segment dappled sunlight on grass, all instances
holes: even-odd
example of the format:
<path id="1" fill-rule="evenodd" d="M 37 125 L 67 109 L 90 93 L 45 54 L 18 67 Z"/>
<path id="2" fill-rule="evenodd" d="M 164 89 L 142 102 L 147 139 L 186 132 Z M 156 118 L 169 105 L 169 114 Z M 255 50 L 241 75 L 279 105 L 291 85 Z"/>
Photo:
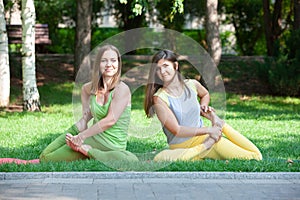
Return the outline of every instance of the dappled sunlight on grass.
<path id="1" fill-rule="evenodd" d="M 109 163 L 103 163 L 93 160 L 83 160 L 72 162 L 47 163 L 22 165 L 8 164 L 0 165 L 0 171 L 121 171 L 125 171 L 129 170 L 140 171 L 255 171 L 300 171 L 300 112 L 299 107 L 300 103 L 299 99 L 290 97 L 248 96 L 229 94 L 227 96 L 225 121 L 252 141 L 261 151 L 263 155 L 263 161 L 219 160 L 210 160 L 190 162 L 174 162 L 158 163 L 151 161 L 158 152 L 167 147 L 166 140 L 159 123 L 151 123 L 151 119 L 146 118 L 143 108 L 143 94 L 145 88 L 141 87 L 132 95 L 132 106 L 131 121 L 133 126 L 130 130 L 127 149 L 139 156 L 140 162 L 128 163 L 117 162 Z M 24 159 L 36 159 L 47 145 L 66 130 L 74 123 L 73 114 L 72 93 L 73 83 L 65 83 L 63 84 L 46 84 L 40 88 L 42 107 L 42 112 L 0 112 L 0 157 L 8 157 Z M 206 126 L 210 126 L 209 120 L 204 120 Z M 148 130 L 154 130 L 152 133 Z"/>
<path id="2" fill-rule="evenodd" d="M 74 83 L 70 82 L 65 82 L 67 83 L 59 84 L 51 83 L 45 84 L 42 86 L 41 86 L 38 88 L 40 93 L 41 99 L 41 104 L 45 106 L 53 105 L 58 104 L 62 105 L 67 104 L 71 104 L 72 102 L 72 93 L 74 85 Z"/>
<path id="3" fill-rule="evenodd" d="M 300 120 L 300 101 L 298 98 L 284 97 L 259 96 L 254 96 L 248 97 L 237 95 L 228 94 L 227 97 L 227 111 L 226 115 L 227 119 L 234 118 L 252 119 L 279 120 Z"/>

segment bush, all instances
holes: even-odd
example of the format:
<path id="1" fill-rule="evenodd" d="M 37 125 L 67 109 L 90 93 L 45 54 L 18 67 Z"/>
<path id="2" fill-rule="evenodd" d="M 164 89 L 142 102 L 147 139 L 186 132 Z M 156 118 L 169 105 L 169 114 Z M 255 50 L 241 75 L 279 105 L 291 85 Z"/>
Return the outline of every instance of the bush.
<path id="1" fill-rule="evenodd" d="M 121 32 L 123 30 L 116 28 L 94 28 L 92 32 L 92 39 L 91 43 L 92 49 L 98 45 L 105 40 Z"/>
<path id="2" fill-rule="evenodd" d="M 269 66 L 268 75 L 268 80 L 272 90 L 275 94 L 291 96 L 295 96 L 299 95 L 300 89 L 299 91 L 300 82 L 299 71 L 299 67 L 300 63 L 295 60 L 288 60 L 287 57 L 283 57 L 277 60 L 272 60 L 268 59 L 266 62 L 266 65 Z"/>
<path id="3" fill-rule="evenodd" d="M 60 29 L 56 29 L 56 32 L 51 34 L 52 45 L 47 46 L 48 51 L 52 53 L 68 54 L 72 54 L 74 53 L 75 41 L 75 28 L 58 28 Z M 97 28 L 92 31 L 91 47 L 92 49 L 106 39 L 122 31 L 117 28 Z"/>
<path id="4" fill-rule="evenodd" d="M 58 30 L 57 28 L 55 34 L 51 34 L 50 32 L 51 36 L 52 44 L 47 47 L 48 50 L 52 53 L 70 54 L 74 53 L 74 49 L 75 43 L 74 41 L 75 37 L 75 29 L 73 28 L 59 28 Z"/>
<path id="5" fill-rule="evenodd" d="M 300 30 L 292 32 L 289 36 L 286 37 L 285 42 L 286 47 L 278 50 L 278 54 L 273 58 L 266 58 L 265 63 L 258 66 L 257 71 L 258 75 L 261 79 L 266 80 L 271 87 L 273 93 L 277 95 L 296 96 L 300 96 L 300 49 L 298 48 L 300 45 Z"/>

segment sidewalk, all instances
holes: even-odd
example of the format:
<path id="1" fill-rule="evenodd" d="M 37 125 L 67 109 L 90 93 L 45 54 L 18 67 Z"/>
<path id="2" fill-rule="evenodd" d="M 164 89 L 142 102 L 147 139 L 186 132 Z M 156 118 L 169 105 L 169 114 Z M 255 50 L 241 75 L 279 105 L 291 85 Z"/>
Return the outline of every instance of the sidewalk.
<path id="1" fill-rule="evenodd" d="M 46 199 L 73 200 L 77 199 L 98 200 L 153 200 L 177 200 L 220 199 L 225 200 L 230 199 L 240 199 L 244 200 L 249 199 L 284 199 L 288 200 L 295 199 L 300 199 L 300 172 L 290 173 L 257 173 L 211 172 L 47 172 L 43 173 L 37 172 L 31 172 L 29 173 L 0 173 L 0 200 L 17 200 Z"/>

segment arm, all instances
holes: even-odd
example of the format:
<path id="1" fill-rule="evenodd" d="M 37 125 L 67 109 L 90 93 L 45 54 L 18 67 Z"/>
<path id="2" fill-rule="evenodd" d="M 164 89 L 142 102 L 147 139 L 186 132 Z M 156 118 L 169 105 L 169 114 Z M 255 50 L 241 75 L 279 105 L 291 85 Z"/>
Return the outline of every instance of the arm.
<path id="1" fill-rule="evenodd" d="M 201 106 L 205 106 L 208 107 L 210 100 L 210 96 L 208 90 L 204 87 L 196 80 L 192 80 L 196 88 L 198 97 L 200 98 L 200 104 Z"/>
<path id="2" fill-rule="evenodd" d="M 82 108 L 82 117 L 76 124 L 77 127 L 80 132 L 81 132 L 88 128 L 87 127 L 88 122 L 92 119 L 92 117 L 89 105 L 90 97 L 91 86 L 91 82 L 87 83 L 82 86 L 81 96 Z"/>
<path id="3" fill-rule="evenodd" d="M 194 80 L 193 80 L 195 85 L 197 89 L 197 94 L 200 99 L 200 106 L 202 113 L 201 111 L 201 116 L 202 116 L 210 120 L 211 121 L 213 126 L 216 125 L 220 127 L 222 127 L 224 123 L 224 121 L 219 118 L 215 113 L 215 109 L 209 106 L 210 97 L 209 93 L 198 81 Z"/>
<path id="4" fill-rule="evenodd" d="M 166 128 L 173 134 L 177 137 L 190 137 L 208 134 L 212 137 L 216 139 L 218 139 L 220 134 L 218 133 L 221 131 L 220 128 L 216 127 L 200 127 L 202 128 L 188 127 L 179 125 L 177 120 L 175 116 L 164 101 L 161 98 L 157 97 L 153 97 L 154 99 L 154 107 L 158 118 L 165 128 Z"/>
<path id="5" fill-rule="evenodd" d="M 89 137 L 93 136 L 106 130 L 114 125 L 118 120 L 127 106 L 130 105 L 131 101 L 131 95 L 130 91 L 128 87 L 125 83 L 121 82 L 115 89 L 112 99 L 112 101 L 109 108 L 108 113 L 105 118 L 102 119 L 98 122 L 89 128 L 79 133 L 78 136 L 82 140 L 84 140 Z"/>

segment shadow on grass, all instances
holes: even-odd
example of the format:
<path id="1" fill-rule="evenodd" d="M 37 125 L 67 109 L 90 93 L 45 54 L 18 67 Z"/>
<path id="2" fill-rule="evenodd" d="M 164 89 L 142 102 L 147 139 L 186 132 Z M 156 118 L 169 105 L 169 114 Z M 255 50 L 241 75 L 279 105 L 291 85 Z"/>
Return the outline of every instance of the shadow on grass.
<path id="1" fill-rule="evenodd" d="M 56 105 L 60 105 L 71 104 L 72 102 L 72 93 L 73 91 L 74 83 L 70 82 L 67 82 L 63 83 L 46 83 L 41 86 L 38 86 L 38 89 L 40 97 L 40 102 L 42 106 Z M 11 104 L 22 105 L 22 88 L 17 86 L 13 86 L 11 87 L 11 91 L 10 98 Z"/>
<path id="2" fill-rule="evenodd" d="M 131 163 L 115 161 L 104 163 L 94 160 L 81 160 L 70 162 L 52 162 L 36 164 L 19 165 L 13 164 L 4 164 L 0 165 L 0 171 L 5 172 L 27 172 L 60 171 L 226 171 L 249 172 L 259 172 L 300 171 L 299 153 L 300 149 L 298 140 L 286 141 L 284 137 L 274 141 L 267 147 L 261 148 L 264 159 L 263 161 L 248 160 L 215 160 L 207 159 L 203 161 L 196 161 L 192 162 L 188 161 L 168 162 L 157 163 L 152 161 L 157 152 L 156 151 L 155 142 L 148 142 L 137 140 L 130 140 L 128 143 L 128 150 L 134 153 L 138 150 L 137 154 L 145 152 L 150 152 L 149 157 L 140 157 L 140 161 Z M 0 147 L 1 157 L 7 157 L 23 159 L 37 159 L 43 149 L 62 133 L 55 133 L 43 138 L 39 139 L 33 144 L 17 148 L 6 148 Z M 296 138 L 298 136 L 294 135 L 292 136 Z M 255 143 L 260 141 L 254 141 Z"/>
<path id="3" fill-rule="evenodd" d="M 253 142 L 261 145 L 262 146 L 261 150 L 263 155 L 267 158 L 271 158 L 275 157 L 284 159 L 288 160 L 289 159 L 293 159 L 300 160 L 300 145 L 299 147 L 300 141 L 299 134 L 295 133 L 295 134 L 288 133 L 286 134 L 277 134 L 276 137 L 270 137 L 270 139 L 266 138 L 265 140 L 259 139 L 261 140 L 253 140 Z"/>
<path id="4" fill-rule="evenodd" d="M 39 87 L 40 96 L 41 104 L 46 106 L 56 104 L 60 105 L 71 104 L 72 102 L 72 95 L 74 84 L 75 83 L 67 82 L 65 83 L 60 84 L 54 83 L 49 83 Z"/>

